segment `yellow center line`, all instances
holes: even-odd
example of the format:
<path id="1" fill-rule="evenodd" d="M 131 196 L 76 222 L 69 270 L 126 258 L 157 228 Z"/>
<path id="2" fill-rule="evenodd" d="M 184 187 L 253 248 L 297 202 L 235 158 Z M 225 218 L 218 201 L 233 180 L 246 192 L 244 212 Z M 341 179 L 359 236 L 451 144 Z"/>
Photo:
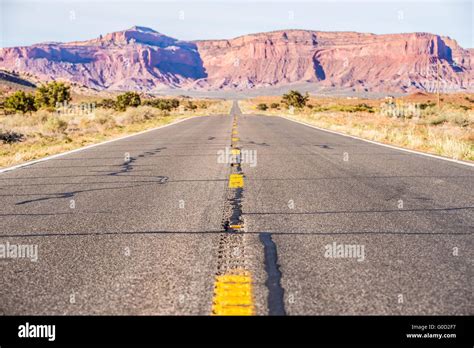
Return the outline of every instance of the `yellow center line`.
<path id="1" fill-rule="evenodd" d="M 244 179 L 242 174 L 231 174 L 229 178 L 228 188 L 243 188 L 244 184 Z"/>
<path id="2" fill-rule="evenodd" d="M 226 274 L 215 276 L 214 293 L 212 308 L 212 315 L 217 315 L 221 316 L 230 315 L 244 316 L 251 315 L 255 315 L 255 309 L 252 288 L 252 277 L 250 272 L 244 269 L 236 269 L 228 271 Z M 230 174 L 228 188 L 242 188 L 244 184 L 243 174 Z M 236 142 L 240 139 L 234 136 L 237 135 L 237 123 L 234 119 L 232 134 L 232 143 Z M 232 155 L 240 155 L 240 149 L 232 149 Z M 231 229 L 241 229 L 243 225 L 229 225 Z"/>
<path id="3" fill-rule="evenodd" d="M 243 270 L 236 270 L 237 274 L 232 273 L 216 276 L 215 282 L 213 303 L 212 308 L 212 315 L 237 315 L 241 316 L 248 315 L 255 315 L 255 310 L 252 291 L 252 278 L 250 272 Z"/>

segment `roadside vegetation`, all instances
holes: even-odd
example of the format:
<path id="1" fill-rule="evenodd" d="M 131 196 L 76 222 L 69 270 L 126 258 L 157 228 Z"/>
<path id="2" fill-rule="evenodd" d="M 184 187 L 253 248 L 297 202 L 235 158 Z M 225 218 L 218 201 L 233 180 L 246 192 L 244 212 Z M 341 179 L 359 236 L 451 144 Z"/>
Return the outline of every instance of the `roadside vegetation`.
<path id="1" fill-rule="evenodd" d="M 283 116 L 312 124 L 319 127 L 337 131 L 367 139 L 462 160 L 474 161 L 474 95 L 464 94 L 442 94 L 440 100 L 440 107 L 438 108 L 436 95 L 423 93 L 419 93 L 398 98 L 388 97 L 381 99 L 335 98 L 327 97 L 315 97 L 302 94 L 296 91 L 291 91 L 281 97 L 260 97 L 247 100 L 240 103 L 243 112 L 248 113 Z"/>
<path id="2" fill-rule="evenodd" d="M 95 143 L 167 124 L 176 120 L 196 116 L 229 114 L 231 102 L 218 100 L 202 99 L 192 99 L 184 96 L 176 98 L 161 98 L 130 92 L 104 98 L 74 95 L 67 85 L 55 81 L 41 86 L 32 92 L 16 91 L 0 96 L 0 168 L 59 153 Z"/>

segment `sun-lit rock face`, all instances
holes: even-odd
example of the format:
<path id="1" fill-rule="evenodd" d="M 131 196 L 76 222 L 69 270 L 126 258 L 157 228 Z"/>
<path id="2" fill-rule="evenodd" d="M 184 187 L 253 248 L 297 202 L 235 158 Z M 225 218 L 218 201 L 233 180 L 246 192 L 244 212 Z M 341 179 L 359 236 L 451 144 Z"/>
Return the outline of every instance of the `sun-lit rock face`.
<path id="1" fill-rule="evenodd" d="M 453 89 L 468 88 L 473 78 L 471 62 L 472 53 L 463 49 L 453 40 L 435 35 L 422 33 L 390 35 L 379 35 L 348 32 L 322 32 L 291 30 L 243 36 L 232 40 L 208 41 L 196 42 L 208 76 L 208 86 L 236 88 L 248 86 L 254 87 L 301 82 L 314 82 L 325 86 L 344 87 L 355 87 L 375 91 L 408 91 L 418 89 L 425 90 L 433 87 L 438 69 L 437 56 L 440 60 L 439 72 L 442 84 Z"/>
<path id="2" fill-rule="evenodd" d="M 108 34 L 89 41 L 65 43 L 46 43 L 23 47 L 5 48 L 0 50 L 0 68 L 22 72 L 27 72 L 45 80 L 62 79 L 100 90 L 129 90 L 154 91 L 167 88 L 182 88 L 203 90 L 240 89 L 282 86 L 295 83 L 312 83 L 323 87 L 350 88 L 375 92 L 411 92 L 415 90 L 435 90 L 438 72 L 443 91 L 473 90 L 473 49 L 462 49 L 453 39 L 426 33 L 379 35 L 349 32 L 323 32 L 300 30 L 288 30 L 248 35 L 229 40 L 209 40 L 190 42 L 180 41 L 144 27 L 134 27 L 127 30 Z"/>

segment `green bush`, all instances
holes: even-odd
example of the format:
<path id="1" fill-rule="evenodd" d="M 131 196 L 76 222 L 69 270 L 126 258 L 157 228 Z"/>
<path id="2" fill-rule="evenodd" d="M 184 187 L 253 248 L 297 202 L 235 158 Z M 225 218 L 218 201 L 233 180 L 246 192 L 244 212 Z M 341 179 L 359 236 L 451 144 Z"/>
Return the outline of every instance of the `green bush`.
<path id="1" fill-rule="evenodd" d="M 135 92 L 127 92 L 118 96 L 117 95 L 116 108 L 120 111 L 125 111 L 127 107 L 136 107 L 140 105 L 141 105 L 141 100 L 139 94 Z"/>
<path id="2" fill-rule="evenodd" d="M 370 113 L 374 113 L 374 111 L 373 107 L 368 105 L 364 103 L 362 103 L 357 105 L 356 105 L 351 112 L 356 112 L 365 111 Z"/>
<path id="3" fill-rule="evenodd" d="M 37 88 L 35 96 L 35 105 L 37 109 L 42 108 L 54 108 L 61 104 L 69 102 L 71 99 L 70 91 L 70 87 L 61 82 L 56 82 L 55 81 L 42 85 Z"/>
<path id="4" fill-rule="evenodd" d="M 270 108 L 275 109 L 279 108 L 280 104 L 278 103 L 271 103 Z"/>
<path id="5" fill-rule="evenodd" d="M 161 110 L 168 111 L 170 111 L 179 107 L 180 103 L 178 99 L 148 99 L 150 100 L 146 100 L 143 104 L 157 108 Z"/>
<path id="6" fill-rule="evenodd" d="M 419 104 L 419 108 L 422 110 L 424 110 L 431 107 L 434 107 L 436 104 L 432 102 L 427 102 L 429 103 L 423 103 Z"/>
<path id="7" fill-rule="evenodd" d="M 257 109 L 260 110 L 264 111 L 268 109 L 268 107 L 265 103 L 261 103 L 257 105 Z"/>
<path id="8" fill-rule="evenodd" d="M 115 100 L 108 98 L 107 98 L 100 101 L 97 106 L 106 109 L 115 109 L 117 106 L 117 104 Z"/>
<path id="9" fill-rule="evenodd" d="M 283 95 L 282 99 L 282 103 L 286 105 L 287 107 L 302 108 L 306 105 L 306 103 L 309 99 L 309 97 L 307 93 L 303 96 L 300 92 L 294 90 L 290 90 L 288 93 Z"/>
<path id="10" fill-rule="evenodd" d="M 353 113 L 356 112 L 366 112 L 373 113 L 375 112 L 374 108 L 364 103 L 356 105 L 335 105 L 330 107 L 330 110 Z M 387 107 L 395 107 L 395 104 L 387 104 Z"/>
<path id="11" fill-rule="evenodd" d="M 28 93 L 28 94 L 23 91 L 18 91 L 13 94 L 5 99 L 4 107 L 7 112 L 19 112 L 23 113 L 29 112 L 36 111 L 34 95 Z"/>

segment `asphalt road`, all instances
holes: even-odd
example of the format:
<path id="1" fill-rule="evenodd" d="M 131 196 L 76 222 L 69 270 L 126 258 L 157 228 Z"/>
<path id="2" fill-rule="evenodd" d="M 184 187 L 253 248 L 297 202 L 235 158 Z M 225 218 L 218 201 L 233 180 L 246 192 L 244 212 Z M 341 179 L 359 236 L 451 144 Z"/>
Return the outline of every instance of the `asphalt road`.
<path id="1" fill-rule="evenodd" d="M 193 118 L 177 124 L 0 174 L 0 245 L 37 245 L 38 259 L 35 263 L 27 258 L 0 258 L 0 314 L 212 314 L 216 278 L 223 263 L 238 263 L 251 277 L 252 299 L 256 314 L 472 314 L 472 273 L 474 205 L 474 184 L 473 167 L 405 152 L 318 130 L 277 117 L 244 116 L 235 107 L 237 134 L 232 135 L 233 116 L 225 115 Z M 235 205 L 228 183 L 231 167 L 218 161 L 218 151 L 231 146 L 233 136 L 239 149 L 256 154 L 257 162 L 243 160 L 244 185 L 238 211 L 244 224 L 243 232 L 225 232 L 223 225 L 226 215 Z M 347 249 L 345 254 L 327 254 L 333 245 Z"/>

